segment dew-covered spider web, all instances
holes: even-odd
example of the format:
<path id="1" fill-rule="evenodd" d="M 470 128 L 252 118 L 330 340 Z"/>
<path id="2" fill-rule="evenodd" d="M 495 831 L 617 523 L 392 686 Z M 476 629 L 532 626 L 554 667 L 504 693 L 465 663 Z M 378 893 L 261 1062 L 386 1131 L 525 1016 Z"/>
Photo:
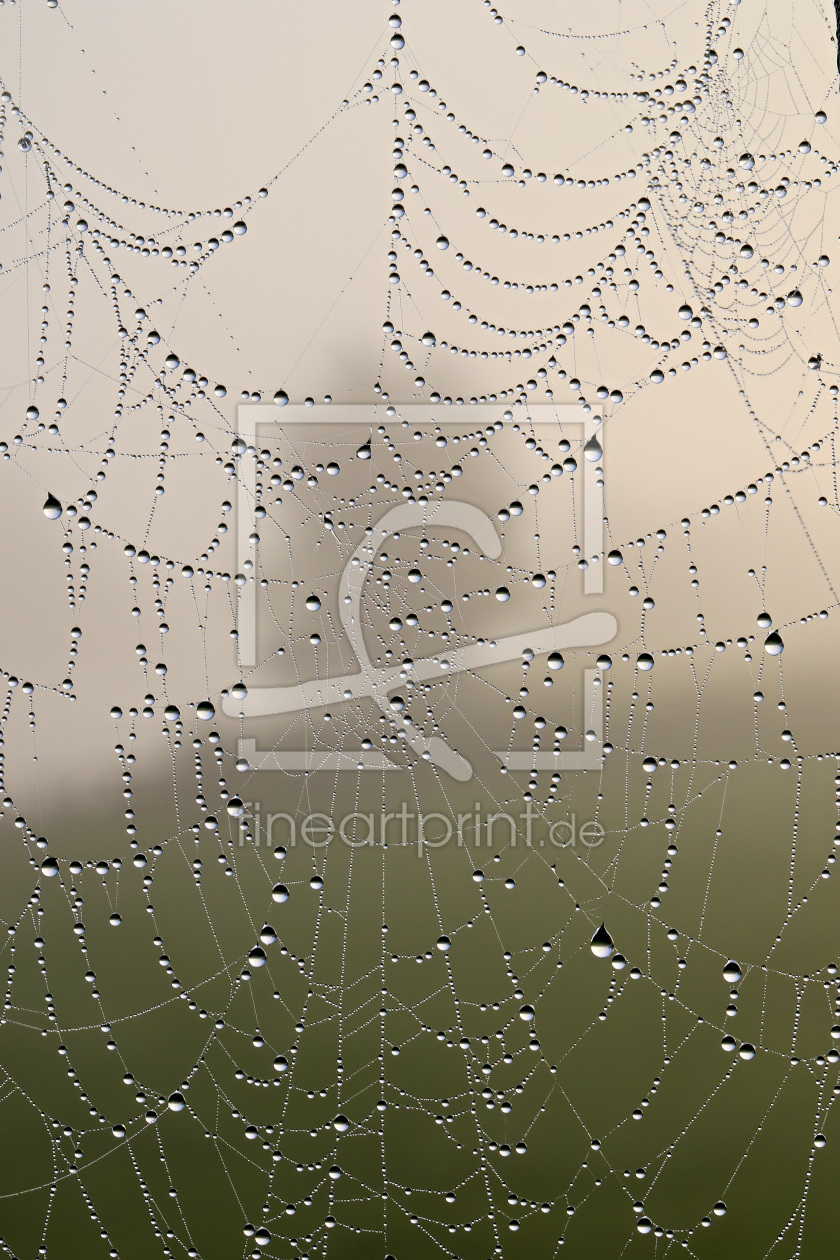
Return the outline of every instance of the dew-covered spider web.
<path id="1" fill-rule="evenodd" d="M 836 268 L 838 144 L 836 17 L 827 0 L 691 4 L 633 0 L 406 3 L 98 6 L 0 0 L 3 547 L 1 896 L 6 984 L 0 1034 L 0 1246 L 8 1257 L 397 1258 L 700 1256 L 791 1260 L 836 1252 L 840 1074 L 840 792 Z"/>

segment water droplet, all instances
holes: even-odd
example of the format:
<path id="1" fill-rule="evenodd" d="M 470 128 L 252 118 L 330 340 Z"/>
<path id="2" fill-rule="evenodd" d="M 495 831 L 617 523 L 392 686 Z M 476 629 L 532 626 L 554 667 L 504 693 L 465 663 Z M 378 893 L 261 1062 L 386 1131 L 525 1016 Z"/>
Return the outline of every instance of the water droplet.
<path id="1" fill-rule="evenodd" d="M 449 248 L 449 239 L 444 235 L 442 235 L 437 238 L 436 244 L 439 250 L 445 250 Z"/>
<path id="2" fill-rule="evenodd" d="M 57 860 L 53 857 L 47 857 L 41 865 L 41 873 L 46 877 L 50 878 L 56 876 L 59 871 L 59 866 Z"/>
<path id="3" fill-rule="evenodd" d="M 62 507 L 59 501 L 49 492 L 43 506 L 43 512 L 47 519 L 54 520 L 59 519 L 62 514 Z"/>
<path id="4" fill-rule="evenodd" d="M 168 1099 L 168 1106 L 169 1110 L 176 1112 L 184 1110 L 186 1103 L 184 1097 L 180 1092 L 176 1091 L 171 1094 Z"/>
<path id="5" fill-rule="evenodd" d="M 285 903 L 289 898 L 289 890 L 284 884 L 277 884 L 272 891 L 272 900 L 276 903 Z"/>
<path id="6" fill-rule="evenodd" d="M 644 672 L 648 672 L 653 669 L 654 665 L 653 657 L 648 653 L 641 653 L 637 659 L 638 668 Z"/>
<path id="7" fill-rule="evenodd" d="M 196 710 L 197 715 L 201 720 L 210 721 L 215 717 L 215 709 L 213 705 L 208 699 L 199 703 Z"/>
<path id="8" fill-rule="evenodd" d="M 522 1020 L 528 1022 L 532 1022 L 535 1018 L 535 1011 L 533 1006 L 525 1004 L 520 1008 L 519 1015 Z"/>
<path id="9" fill-rule="evenodd" d="M 256 946 L 248 953 L 248 963 L 255 968 L 260 968 L 266 965 L 266 956 L 264 951 L 260 946 Z"/>
<path id="10" fill-rule="evenodd" d="M 614 943 L 603 922 L 592 937 L 590 947 L 594 956 L 600 959 L 605 959 L 610 958 L 615 951 Z"/>
<path id="11" fill-rule="evenodd" d="M 585 444 L 583 449 L 585 458 L 591 462 L 598 462 L 603 457 L 603 451 L 596 435 L 594 433 Z"/>
<path id="12" fill-rule="evenodd" d="M 241 817 L 245 811 L 244 803 L 239 797 L 235 796 L 228 800 L 226 807 L 228 814 L 233 817 Z"/>
<path id="13" fill-rule="evenodd" d="M 547 659 L 547 665 L 549 670 L 556 671 L 564 667 L 564 660 L 562 654 L 558 652 L 552 652 Z"/>
<path id="14" fill-rule="evenodd" d="M 746 170 L 752 170 L 755 165 L 755 161 L 753 157 L 749 152 L 746 152 L 739 157 L 739 165 Z"/>
<path id="15" fill-rule="evenodd" d="M 318 611 L 321 607 L 321 602 L 317 595 L 312 594 L 306 598 L 305 605 L 309 611 Z"/>
<path id="16" fill-rule="evenodd" d="M 509 589 L 501 585 L 496 591 L 495 594 L 496 599 L 501 602 L 507 602 L 510 598 L 510 593 Z"/>
<path id="17" fill-rule="evenodd" d="M 347 1132 L 350 1126 L 349 1120 L 343 1115 L 339 1114 L 333 1119 L 333 1126 L 336 1131 L 340 1133 Z"/>
<path id="18" fill-rule="evenodd" d="M 742 1060 L 749 1061 L 755 1057 L 755 1047 L 750 1043 L 745 1042 L 740 1046 L 739 1055 Z"/>
<path id="19" fill-rule="evenodd" d="M 726 982 L 732 985 L 739 983 L 742 977 L 742 971 L 737 961 L 729 960 L 725 965 L 723 969 L 723 977 Z"/>
<path id="20" fill-rule="evenodd" d="M 437 949 L 443 952 L 447 952 L 451 947 L 451 940 L 445 935 L 439 938 L 436 943 Z"/>
<path id="21" fill-rule="evenodd" d="M 285 390 L 280 389 L 274 393 L 274 402 L 279 406 L 284 406 L 288 404 L 289 398 Z"/>
<path id="22" fill-rule="evenodd" d="M 776 631 L 772 631 L 767 637 L 764 644 L 765 650 L 769 655 L 776 656 L 780 655 L 784 648 L 784 643 L 780 635 Z"/>

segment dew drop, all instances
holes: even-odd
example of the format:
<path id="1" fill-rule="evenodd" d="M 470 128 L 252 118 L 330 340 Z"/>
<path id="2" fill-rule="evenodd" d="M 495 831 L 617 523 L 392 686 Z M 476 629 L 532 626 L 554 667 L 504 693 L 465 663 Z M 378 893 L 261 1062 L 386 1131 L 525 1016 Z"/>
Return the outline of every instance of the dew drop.
<path id="1" fill-rule="evenodd" d="M 770 656 L 780 656 L 784 648 L 784 643 L 780 635 L 776 631 L 772 631 L 767 637 L 764 644 L 765 650 Z"/>
<path id="2" fill-rule="evenodd" d="M 49 492 L 43 506 L 43 512 L 47 519 L 54 520 L 59 519 L 62 514 L 62 508 L 60 502 Z"/>
<path id="3" fill-rule="evenodd" d="M 592 937 L 590 947 L 594 956 L 600 959 L 605 959 L 610 958 L 615 951 L 614 943 L 603 922 Z"/>

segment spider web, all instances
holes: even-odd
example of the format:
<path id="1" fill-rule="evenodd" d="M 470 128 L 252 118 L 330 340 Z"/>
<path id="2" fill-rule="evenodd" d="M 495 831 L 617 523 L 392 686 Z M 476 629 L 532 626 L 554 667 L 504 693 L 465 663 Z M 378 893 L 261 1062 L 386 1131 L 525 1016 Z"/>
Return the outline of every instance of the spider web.
<path id="1" fill-rule="evenodd" d="M 840 1028 L 834 876 L 840 761 L 829 680 L 835 663 L 837 330 L 830 293 L 836 79 L 827 69 L 832 22 L 820 6 L 688 6 L 526 7 L 515 17 L 476 1 L 438 47 L 441 16 L 396 5 L 352 89 L 326 83 L 330 115 L 287 163 L 226 206 L 159 206 L 80 164 L 23 109 L 25 78 L 4 71 L 2 245 L 6 513 L 2 810 L 7 983 L 2 1019 L 2 1244 L 6 1255 L 320 1256 L 671 1255 L 822 1256 L 837 1240 L 833 1195 Z M 367 306 L 358 359 L 376 342 L 375 370 L 311 357 L 328 312 L 280 378 L 254 380 L 238 338 L 232 288 L 213 273 L 295 251 L 260 222 L 304 163 L 341 128 L 372 141 L 387 193 L 333 309 L 375 268 L 378 307 Z M 614 639 L 548 649 L 543 636 L 598 608 L 618 620 Z M 603 544 L 588 554 L 583 525 L 587 462 L 604 488 Z M 237 345 L 225 385 L 200 349 L 210 311 Z M 259 711 L 258 696 L 322 688 L 308 703 Z M 485 517 L 499 551 L 456 523 L 464 504 Z M 274 757 L 305 752 L 309 769 L 259 769 L 252 748 Z M 274 421 L 243 437 L 241 412 L 274 400 Z M 363 570 L 353 630 L 343 614 L 354 564 Z M 562 756 L 594 744 L 596 769 L 564 770 Z M 254 661 L 243 647 L 243 607 L 254 592 Z M 320 422 L 344 402 L 366 403 L 360 420 Z M 375 535 L 386 513 L 409 508 L 406 525 Z M 505 640 L 524 635 L 537 644 L 492 660 Z M 588 570 L 603 573 L 603 599 L 584 594 Z M 71 14 L 50 0 L 46 16 L 75 32 Z M 592 447 L 570 419 L 600 424 Z M 20 4 L 0 16 L 23 30 Z"/>

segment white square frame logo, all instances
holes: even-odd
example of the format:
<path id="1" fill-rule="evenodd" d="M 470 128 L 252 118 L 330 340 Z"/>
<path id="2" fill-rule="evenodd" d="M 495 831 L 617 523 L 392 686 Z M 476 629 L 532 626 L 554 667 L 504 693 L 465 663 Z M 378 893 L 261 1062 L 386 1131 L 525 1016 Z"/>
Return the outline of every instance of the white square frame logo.
<path id="1" fill-rule="evenodd" d="M 456 526 L 469 534 L 486 555 L 497 557 L 502 550 L 494 522 L 480 508 L 455 500 L 422 503 L 416 500 L 387 509 L 345 566 L 340 583 L 340 616 L 361 670 L 356 673 L 285 687 L 249 687 L 245 700 L 224 699 L 225 714 L 248 717 L 278 715 L 368 697 L 388 712 L 387 693 L 401 687 L 400 666 L 376 670 L 369 661 L 361 636 L 360 604 L 363 585 L 381 543 L 394 531 L 419 524 Z M 236 512 L 237 577 L 239 584 L 237 617 L 239 664 L 243 671 L 256 666 L 256 584 L 258 540 L 253 512 L 256 496 L 256 448 L 260 424 L 283 430 L 324 425 L 373 426 L 382 404 L 289 404 L 280 411 L 273 403 L 247 403 L 237 407 L 237 435 L 247 446 L 238 473 Z M 604 435 L 601 409 L 550 403 L 521 408 L 523 419 L 535 434 L 550 425 L 555 434 L 558 413 L 563 413 L 563 425 L 581 427 L 585 457 L 582 462 L 583 590 L 585 597 L 604 594 Z M 415 661 L 414 678 L 440 677 L 442 667 L 452 674 L 518 658 L 526 647 L 539 652 L 607 645 L 618 632 L 613 615 L 599 608 L 568 623 L 453 651 L 444 662 L 437 658 Z M 604 729 L 604 705 L 597 669 L 584 669 L 585 737 L 581 751 L 494 751 L 494 755 L 510 771 L 549 769 L 568 772 L 600 769 Z M 240 738 L 239 753 L 253 770 L 279 770 L 289 773 L 324 771 L 391 771 L 405 768 L 377 750 L 258 750 L 254 738 Z M 456 780 L 467 781 L 472 777 L 472 764 L 438 737 L 427 738 L 411 728 L 409 719 L 403 732 L 407 746 Z M 438 428 L 463 427 L 465 417 L 462 409 L 435 407 L 433 421 Z M 499 404 L 479 404 L 469 407 L 469 415 L 491 413 L 494 420 L 511 413 Z M 430 420 L 431 404 L 413 402 L 396 407 L 403 420 L 413 411 Z M 541 410 L 551 410 L 551 420 L 537 418 Z"/>

